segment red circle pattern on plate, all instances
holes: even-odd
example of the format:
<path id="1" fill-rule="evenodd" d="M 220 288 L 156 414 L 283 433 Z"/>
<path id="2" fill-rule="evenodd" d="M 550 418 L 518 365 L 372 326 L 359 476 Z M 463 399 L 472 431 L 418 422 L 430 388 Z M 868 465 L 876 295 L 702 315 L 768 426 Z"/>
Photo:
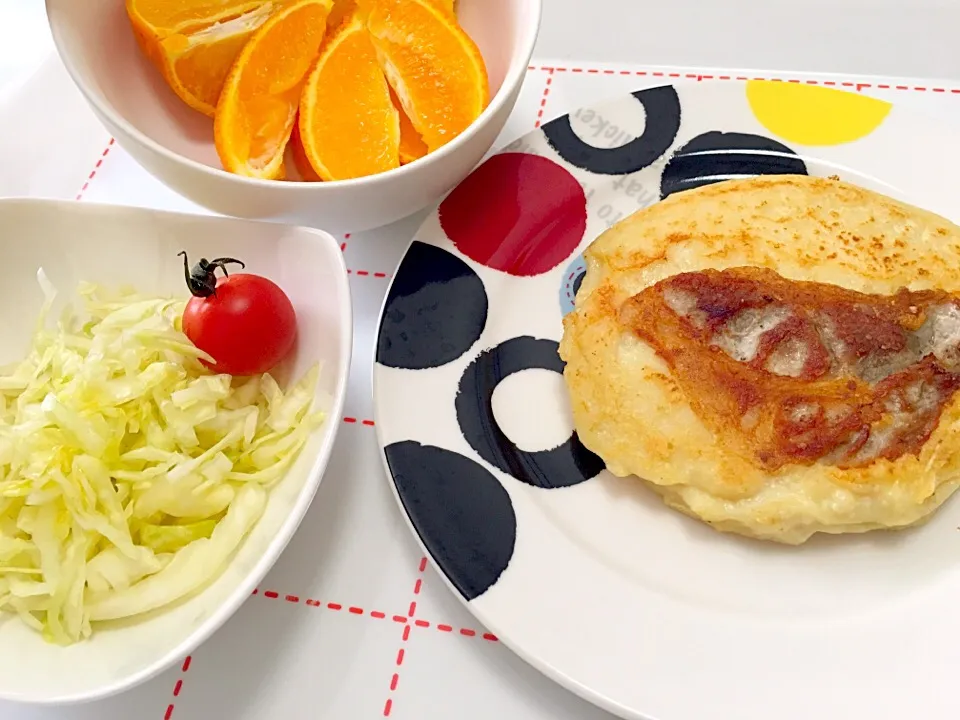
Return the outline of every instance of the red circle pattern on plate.
<path id="1" fill-rule="evenodd" d="M 580 184 L 567 170 L 547 158 L 523 153 L 506 153 L 493 156 L 471 173 L 440 205 L 439 217 L 442 228 L 461 253 L 485 266 L 517 276 L 533 276 L 549 271 L 561 263 L 575 251 L 584 235 L 587 218 L 585 194 Z"/>

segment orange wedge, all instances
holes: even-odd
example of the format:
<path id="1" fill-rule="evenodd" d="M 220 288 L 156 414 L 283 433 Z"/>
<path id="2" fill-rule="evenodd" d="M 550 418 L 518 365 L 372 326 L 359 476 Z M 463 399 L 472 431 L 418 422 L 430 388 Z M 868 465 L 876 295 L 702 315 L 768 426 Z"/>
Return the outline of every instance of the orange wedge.
<path id="1" fill-rule="evenodd" d="M 392 88 L 390 88 L 391 100 L 399 113 L 400 129 L 399 158 L 401 164 L 407 164 L 426 155 L 429 150 L 423 140 L 404 111 L 400 102 Z"/>
<path id="2" fill-rule="evenodd" d="M 161 39 L 176 33 L 187 34 L 214 24 L 230 20 L 269 4 L 277 5 L 276 0 L 206 0 L 125 0 L 127 13 L 137 35 Z"/>
<path id="3" fill-rule="evenodd" d="M 381 65 L 409 117 L 431 152 L 444 145 L 466 129 L 481 113 L 489 101 L 489 85 L 484 61 L 478 47 L 459 26 L 454 17 L 435 5 L 438 0 L 364 0 L 368 12 L 367 25 Z"/>
<path id="4" fill-rule="evenodd" d="M 298 0 L 282 7 L 257 29 L 238 56 L 225 82 L 215 114 L 214 131 L 215 146 L 224 168 L 231 172 L 252 177 L 275 179 L 282 177 L 284 152 L 292 131 L 304 81 L 318 53 L 325 33 L 327 17 L 332 5 L 331 0 Z"/>
<path id="5" fill-rule="evenodd" d="M 324 47 L 305 85 L 300 105 L 299 130 L 305 153 L 315 171 L 323 180 L 342 180 L 365 176 L 399 167 L 400 122 L 399 115 L 390 98 L 389 86 L 378 64 L 376 53 L 359 15 L 355 14 L 349 17 Z"/>
<path id="6" fill-rule="evenodd" d="M 168 84 L 181 99 L 191 107 L 213 118 L 219 97 L 232 65 L 251 36 L 269 17 L 274 10 L 273 5 L 264 5 L 227 22 L 216 24 L 189 34 L 175 33 L 157 42 L 155 52 L 148 52 L 148 56 L 158 67 Z"/>

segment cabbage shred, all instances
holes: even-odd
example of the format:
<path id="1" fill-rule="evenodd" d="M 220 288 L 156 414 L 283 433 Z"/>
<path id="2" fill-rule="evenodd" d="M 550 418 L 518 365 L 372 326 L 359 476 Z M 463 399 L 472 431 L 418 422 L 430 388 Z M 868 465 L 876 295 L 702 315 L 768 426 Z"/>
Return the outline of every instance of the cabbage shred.
<path id="1" fill-rule="evenodd" d="M 0 376 L 0 610 L 14 613 L 51 642 L 68 645 L 91 635 L 91 623 L 133 616 L 168 605 L 196 591 L 217 576 L 264 510 L 268 489 L 283 476 L 323 416 L 310 410 L 320 369 L 315 366 L 285 394 L 269 374 L 245 379 L 210 373 L 199 360 L 212 360 L 190 343 L 179 327 L 185 301 L 142 297 L 127 289 L 110 294 L 92 284 L 81 285 L 82 317 L 68 307 L 53 330 L 46 323 L 55 295 L 41 271 L 39 278 L 47 296 L 27 358 Z"/>

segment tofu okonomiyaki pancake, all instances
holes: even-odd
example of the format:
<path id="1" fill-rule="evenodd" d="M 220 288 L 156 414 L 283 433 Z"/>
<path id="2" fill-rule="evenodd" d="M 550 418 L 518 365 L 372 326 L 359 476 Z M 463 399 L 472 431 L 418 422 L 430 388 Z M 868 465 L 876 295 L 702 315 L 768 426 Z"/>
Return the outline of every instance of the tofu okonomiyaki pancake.
<path id="1" fill-rule="evenodd" d="M 585 252 L 587 269 L 572 312 L 565 317 L 561 350 L 577 434 L 616 477 L 639 476 L 661 495 L 666 504 L 723 531 L 800 545 L 816 533 L 847 533 L 911 526 L 929 517 L 959 487 L 960 466 L 960 227 L 934 214 L 836 179 L 784 175 L 723 182 L 679 193 L 628 218 L 601 235 Z"/>

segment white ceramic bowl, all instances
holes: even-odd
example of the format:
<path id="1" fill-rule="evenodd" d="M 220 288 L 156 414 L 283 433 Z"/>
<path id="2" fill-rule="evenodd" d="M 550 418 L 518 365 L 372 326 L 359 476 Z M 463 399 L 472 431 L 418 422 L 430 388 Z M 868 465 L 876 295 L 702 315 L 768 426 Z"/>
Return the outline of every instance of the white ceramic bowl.
<path id="1" fill-rule="evenodd" d="M 417 162 L 377 176 L 329 183 L 300 183 L 256 180 L 223 172 L 213 144 L 213 120 L 190 109 L 175 96 L 137 47 L 121 0 L 46 0 L 47 11 L 56 47 L 68 71 L 98 117 L 125 150 L 151 174 L 182 195 L 214 211 L 240 217 L 277 220 L 323 228 L 331 232 L 357 232 L 398 220 L 436 201 L 468 174 L 493 144 L 517 101 L 537 36 L 542 0 L 459 0 L 459 20 L 481 49 L 490 75 L 491 103 L 478 120 L 454 141 Z"/>
<path id="2" fill-rule="evenodd" d="M 352 311 L 346 270 L 338 243 L 324 232 L 285 225 L 70 202 L 30 200 L 0 200 L 0 225 L 4 230 L 3 261 L 0 265 L 0 296 L 7 311 L 0 313 L 0 363 L 16 362 L 28 345 L 43 298 L 35 276 L 40 266 L 64 297 L 70 296 L 82 279 L 109 285 L 133 284 L 140 292 L 186 295 L 179 250 L 185 250 L 194 258 L 230 255 L 246 261 L 248 271 L 271 278 L 285 290 L 297 310 L 299 339 L 290 370 L 294 379 L 319 360 L 321 372 L 315 407 L 327 411 L 326 422 L 315 432 L 286 476 L 271 490 L 265 512 L 221 575 L 201 592 L 176 605 L 138 621 L 95 626 L 91 639 L 66 648 L 51 645 L 10 615 L 0 616 L 0 699 L 46 704 L 86 701 L 114 694 L 148 679 L 189 654 L 231 616 L 248 597 L 284 549 L 312 501 L 328 461 L 341 418 L 352 348 Z"/>

